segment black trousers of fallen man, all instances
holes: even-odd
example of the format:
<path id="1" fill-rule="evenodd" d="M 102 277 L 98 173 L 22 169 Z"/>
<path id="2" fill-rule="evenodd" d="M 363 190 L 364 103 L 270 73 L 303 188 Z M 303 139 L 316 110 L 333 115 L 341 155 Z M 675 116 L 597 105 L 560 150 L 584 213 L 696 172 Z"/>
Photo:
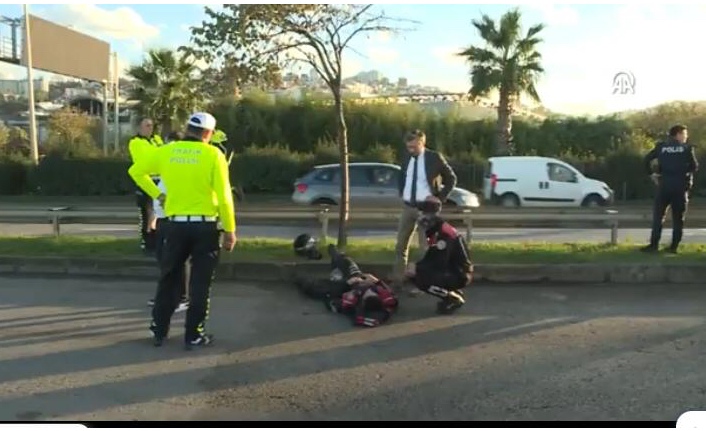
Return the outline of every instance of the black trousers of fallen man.
<path id="1" fill-rule="evenodd" d="M 191 271 L 189 283 L 190 304 L 186 314 L 185 331 L 185 342 L 192 342 L 204 333 L 210 302 L 210 291 L 213 278 L 220 256 L 220 235 L 216 222 L 191 221 L 187 222 L 171 221 L 164 226 L 164 241 L 160 263 L 160 277 L 152 313 L 155 336 L 167 337 L 170 328 L 171 318 L 180 301 L 183 289 L 182 275 L 186 261 L 191 257 Z"/>

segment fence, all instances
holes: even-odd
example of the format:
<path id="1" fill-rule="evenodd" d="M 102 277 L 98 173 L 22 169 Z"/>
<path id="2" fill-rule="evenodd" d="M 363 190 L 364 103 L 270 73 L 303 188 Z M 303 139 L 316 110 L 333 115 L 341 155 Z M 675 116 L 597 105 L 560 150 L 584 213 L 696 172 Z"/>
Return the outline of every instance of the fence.
<path id="1" fill-rule="evenodd" d="M 646 226 L 649 219 L 649 214 L 641 213 L 621 213 L 617 210 L 607 210 L 600 212 L 570 211 L 554 212 L 527 212 L 523 211 L 487 212 L 473 212 L 471 209 L 443 214 L 444 218 L 450 222 L 461 222 L 465 228 L 466 238 L 470 244 L 473 239 L 474 223 L 482 222 L 491 226 L 495 223 L 511 222 L 518 223 L 546 222 L 559 224 L 566 223 L 605 227 L 610 230 L 610 244 L 617 244 L 620 223 L 629 222 L 644 222 Z M 136 222 L 136 211 L 100 210 L 74 210 L 69 207 L 59 207 L 46 210 L 0 210 L 0 221 L 30 223 L 51 223 L 55 237 L 61 236 L 61 224 L 79 221 L 96 223 L 105 222 L 132 224 Z M 260 222 L 265 221 L 279 222 L 286 221 L 311 221 L 316 220 L 320 223 L 322 239 L 326 239 L 330 222 L 338 219 L 338 214 L 325 207 L 312 211 L 243 211 L 238 213 L 239 222 L 256 221 Z M 399 211 L 369 211 L 352 213 L 350 219 L 356 221 L 375 222 L 396 221 L 399 216 Z"/>

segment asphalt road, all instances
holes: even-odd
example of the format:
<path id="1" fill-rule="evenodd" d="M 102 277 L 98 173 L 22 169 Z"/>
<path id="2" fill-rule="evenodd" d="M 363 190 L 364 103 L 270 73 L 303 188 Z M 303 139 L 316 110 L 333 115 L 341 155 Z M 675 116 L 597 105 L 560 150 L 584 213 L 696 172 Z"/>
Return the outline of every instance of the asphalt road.
<path id="1" fill-rule="evenodd" d="M 578 229 L 484 228 L 478 228 L 474 230 L 473 240 L 487 242 L 531 242 L 536 241 L 561 243 L 590 242 L 606 242 L 611 238 L 609 229 Z M 299 227 L 293 226 L 255 226 L 239 225 L 238 234 L 240 238 L 281 238 L 292 239 L 303 232 L 320 235 L 320 227 L 315 223 Z M 61 233 L 67 235 L 133 237 L 137 236 L 137 228 L 129 225 L 111 225 L 67 224 L 61 226 Z M 0 224 L 0 236 L 17 235 L 36 236 L 52 234 L 52 227 L 48 224 Z M 352 229 L 351 236 L 358 239 L 395 239 L 395 229 Z M 619 241 L 641 242 L 649 239 L 649 229 L 620 229 L 619 234 Z M 706 243 L 706 229 L 685 229 L 684 242 Z M 671 237 L 671 229 L 665 228 L 662 239 L 667 242 Z M 336 237 L 336 231 L 332 227 L 328 233 L 332 237 Z"/>
<path id="2" fill-rule="evenodd" d="M 363 420 L 675 420 L 685 411 L 703 409 L 706 380 L 703 359 L 706 349 L 705 291 L 699 286 L 476 287 L 468 292 L 469 303 L 454 316 L 434 316 L 432 298 L 403 299 L 399 312 L 389 324 L 375 329 L 353 329 L 344 317 L 328 313 L 319 303 L 305 299 L 283 286 L 215 285 L 211 327 L 217 338 L 216 345 L 202 351 L 184 352 L 181 343 L 183 313 L 176 316 L 170 342 L 157 350 L 147 339 L 147 308 L 144 304 L 154 287 L 153 283 L 56 279 L 0 279 L 0 420 Z"/>

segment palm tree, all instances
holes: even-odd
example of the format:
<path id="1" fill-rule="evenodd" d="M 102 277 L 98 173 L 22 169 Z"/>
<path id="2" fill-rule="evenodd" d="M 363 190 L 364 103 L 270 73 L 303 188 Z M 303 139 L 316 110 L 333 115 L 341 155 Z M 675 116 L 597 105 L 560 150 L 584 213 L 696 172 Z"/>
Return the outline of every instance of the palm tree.
<path id="1" fill-rule="evenodd" d="M 152 118 L 159 127 L 162 134 L 165 135 L 186 122 L 188 117 L 192 113 L 201 105 L 202 99 L 199 93 L 199 83 L 197 77 L 198 70 L 190 56 L 166 49 L 155 49 L 149 51 L 146 58 L 141 65 L 133 66 L 126 72 L 135 82 L 131 91 L 130 98 L 139 102 L 136 108 L 137 113 L 142 116 Z"/>
<path id="2" fill-rule="evenodd" d="M 476 28 L 484 42 L 484 47 L 472 46 L 457 54 L 466 58 L 470 65 L 471 85 L 469 96 L 474 100 L 482 96 L 487 96 L 492 90 L 497 90 L 499 94 L 497 109 L 497 138 L 495 150 L 496 155 L 512 154 L 512 113 L 521 95 L 526 94 L 539 103 L 540 99 L 536 87 L 537 80 L 544 71 L 541 65 L 541 55 L 538 50 L 538 46 L 542 41 L 537 35 L 545 28 L 543 24 L 533 25 L 523 37 L 522 32 L 520 11 L 516 8 L 505 13 L 500 19 L 498 24 L 487 15 L 483 15 L 480 20 L 473 20 L 472 25 Z"/>

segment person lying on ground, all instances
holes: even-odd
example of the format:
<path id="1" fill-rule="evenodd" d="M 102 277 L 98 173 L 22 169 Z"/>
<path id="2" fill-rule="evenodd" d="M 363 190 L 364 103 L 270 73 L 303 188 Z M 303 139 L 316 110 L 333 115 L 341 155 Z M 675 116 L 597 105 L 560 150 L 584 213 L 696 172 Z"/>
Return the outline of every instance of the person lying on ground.
<path id="1" fill-rule="evenodd" d="M 341 252 L 333 245 L 329 245 L 328 252 L 331 262 L 331 271 L 327 279 L 304 276 L 295 277 L 295 284 L 302 293 L 311 298 L 323 301 L 328 309 L 333 312 L 349 316 L 355 326 L 376 327 L 389 320 L 396 311 L 398 306 L 397 298 L 389 287 L 381 280 L 372 274 L 362 272 L 358 265 L 353 259 Z M 324 258 L 317 249 L 317 240 L 306 234 L 299 236 L 295 241 L 295 251 L 297 255 L 316 260 Z"/>

